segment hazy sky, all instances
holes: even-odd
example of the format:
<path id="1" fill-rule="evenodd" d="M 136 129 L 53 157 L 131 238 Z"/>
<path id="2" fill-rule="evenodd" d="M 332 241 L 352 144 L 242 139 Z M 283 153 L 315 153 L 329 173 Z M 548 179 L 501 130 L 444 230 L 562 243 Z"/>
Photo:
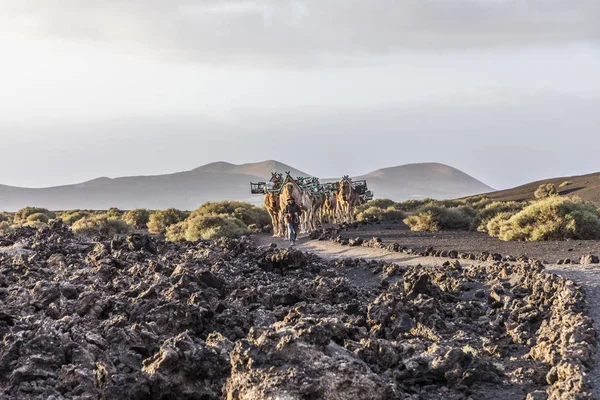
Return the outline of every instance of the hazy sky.
<path id="1" fill-rule="evenodd" d="M 237 163 L 276 159 L 318 176 L 354 175 L 404 163 L 434 161 L 452 165 L 499 189 L 542 178 L 600 171 L 600 0 L 274 0 L 270 1 L 164 0 L 0 0 L 0 184 L 37 187 L 71 183 L 98 177 L 165 173 L 190 169 L 209 162 L 222 160 Z"/>

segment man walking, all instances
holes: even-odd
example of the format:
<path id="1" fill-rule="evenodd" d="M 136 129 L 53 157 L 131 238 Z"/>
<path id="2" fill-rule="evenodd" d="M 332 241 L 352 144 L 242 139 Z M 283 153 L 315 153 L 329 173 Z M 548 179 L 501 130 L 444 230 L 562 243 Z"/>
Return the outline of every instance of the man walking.
<path id="1" fill-rule="evenodd" d="M 294 246 L 297 238 L 297 233 L 299 228 L 300 220 L 300 216 L 302 212 L 301 208 L 296 203 L 294 197 L 287 198 L 287 204 L 284 211 L 286 221 L 288 225 L 289 234 L 290 246 Z"/>

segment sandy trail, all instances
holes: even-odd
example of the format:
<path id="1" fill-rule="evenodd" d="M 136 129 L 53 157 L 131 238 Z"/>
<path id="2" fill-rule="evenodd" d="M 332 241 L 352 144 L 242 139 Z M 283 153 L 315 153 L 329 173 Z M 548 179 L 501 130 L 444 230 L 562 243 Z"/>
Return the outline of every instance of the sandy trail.
<path id="1" fill-rule="evenodd" d="M 393 252 L 387 250 L 362 247 L 353 247 L 343 246 L 335 242 L 311 240 L 305 235 L 301 235 L 297 243 L 296 249 L 313 253 L 325 259 L 332 260 L 343 258 L 363 258 L 369 260 L 383 261 L 403 265 L 421 265 L 425 267 L 440 265 L 445 262 L 453 259 L 437 257 L 422 257 Z M 588 305 L 588 313 L 593 318 L 595 330 L 600 333 L 600 265 L 595 266 L 578 264 L 564 265 L 549 264 L 545 265 L 547 273 L 555 273 L 566 277 L 584 288 Z M 588 375 L 592 383 L 595 397 L 600 399 L 600 352 L 596 352 L 595 366 Z M 267 235 L 258 235 L 254 237 L 257 244 L 264 245 L 275 243 L 280 247 L 284 248 L 289 246 L 288 242 L 280 238 L 273 238 Z M 464 266 L 493 264 L 488 262 L 465 260 L 458 260 Z M 367 281 L 372 281 L 373 277 L 362 277 Z"/>
<path id="2" fill-rule="evenodd" d="M 445 260 L 455 261 L 452 259 L 443 259 L 439 257 L 425 257 L 410 255 L 398 252 L 391 252 L 384 249 L 370 248 L 357 246 L 355 247 L 343 246 L 331 241 L 326 240 L 322 241 L 314 240 L 310 240 L 307 235 L 299 235 L 295 249 L 313 253 L 325 259 L 330 260 L 349 258 L 361 258 L 405 265 L 411 265 L 434 266 L 441 265 Z M 266 245 L 274 243 L 283 248 L 289 247 L 288 242 L 280 238 L 273 238 L 267 235 L 257 235 L 253 238 L 258 245 Z M 470 260 L 458 260 L 464 266 L 490 264 L 492 263 Z"/>

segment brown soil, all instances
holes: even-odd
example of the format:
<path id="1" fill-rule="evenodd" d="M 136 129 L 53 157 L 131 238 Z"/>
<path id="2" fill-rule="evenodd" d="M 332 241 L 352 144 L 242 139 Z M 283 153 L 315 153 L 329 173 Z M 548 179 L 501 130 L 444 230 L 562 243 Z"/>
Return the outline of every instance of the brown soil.
<path id="1" fill-rule="evenodd" d="M 600 173 L 594 173 L 580 176 L 563 177 L 548 179 L 534 182 L 510 189 L 487 193 L 485 195 L 494 200 L 507 201 L 517 201 L 530 200 L 534 199 L 534 191 L 542 184 L 546 184 L 550 183 L 554 184 L 561 195 L 578 196 L 584 200 L 592 202 L 600 207 Z M 571 182 L 571 184 L 561 188 L 558 186 L 565 181 Z"/>
<path id="2" fill-rule="evenodd" d="M 384 244 L 388 244 L 396 242 L 401 246 L 421 251 L 431 247 L 435 250 L 455 250 L 459 252 L 472 253 L 488 252 L 517 257 L 523 255 L 551 263 L 555 263 L 560 259 L 570 259 L 578 262 L 583 255 L 600 255 L 600 240 L 576 240 L 537 242 L 506 242 L 497 238 L 489 237 L 486 233 L 474 232 L 447 231 L 439 232 L 412 232 L 403 224 L 382 223 L 362 226 L 357 229 L 352 229 L 339 233 L 343 237 L 347 238 L 360 237 L 367 239 L 377 237 L 381 238 Z"/>

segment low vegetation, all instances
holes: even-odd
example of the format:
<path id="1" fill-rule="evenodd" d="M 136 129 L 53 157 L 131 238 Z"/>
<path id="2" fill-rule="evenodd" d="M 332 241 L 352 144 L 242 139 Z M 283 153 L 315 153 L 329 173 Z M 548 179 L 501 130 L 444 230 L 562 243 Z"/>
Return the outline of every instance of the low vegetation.
<path id="1" fill-rule="evenodd" d="M 64 223 L 68 225 L 72 225 L 77 221 L 84 218 L 89 216 L 90 212 L 86 211 L 76 210 L 67 210 L 69 211 L 64 211 L 57 214 L 57 217 L 61 219 Z"/>
<path id="2" fill-rule="evenodd" d="M 270 215 L 266 209 L 262 207 L 257 207 L 245 202 L 235 201 L 223 201 L 219 202 L 208 202 L 204 204 L 196 210 L 191 213 L 190 218 L 193 218 L 197 216 L 214 215 L 226 215 L 241 221 L 247 226 L 252 225 L 263 227 L 270 225 L 271 221 Z"/>
<path id="3" fill-rule="evenodd" d="M 195 241 L 201 239 L 214 239 L 220 237 L 234 237 L 243 235 L 249 233 L 248 227 L 240 220 L 234 217 L 222 214 L 221 215 L 210 214 L 206 215 L 196 215 L 170 227 L 167 231 L 166 238 L 171 241 Z"/>
<path id="4" fill-rule="evenodd" d="M 369 202 L 358 209 L 357 220 L 367 222 L 387 221 L 396 219 L 387 217 L 386 213 L 399 210 L 407 216 L 402 220 L 412 231 L 424 231 L 457 230 L 484 232 L 506 241 L 534 241 L 576 239 L 600 239 L 600 212 L 594 204 L 584 202 L 577 198 L 560 196 L 553 185 L 541 185 L 535 196 L 542 197 L 536 201 L 514 202 L 493 201 L 485 196 L 476 196 L 460 200 L 452 200 L 438 201 L 429 199 L 419 200 L 411 200 L 400 203 L 390 203 L 389 201 Z"/>
<path id="5" fill-rule="evenodd" d="M 114 219 L 119 219 L 123 217 L 124 212 L 117 208 L 113 207 L 114 208 L 111 208 L 105 213 L 106 217 Z"/>
<path id="6" fill-rule="evenodd" d="M 150 212 L 146 209 L 135 209 L 130 211 L 129 211 L 124 214 L 122 219 L 130 225 L 137 229 L 146 229 L 150 219 Z"/>
<path id="7" fill-rule="evenodd" d="M 557 191 L 555 185 L 551 183 L 547 183 L 549 184 L 543 184 L 538 187 L 534 193 L 534 197 L 539 200 L 542 199 L 557 195 Z"/>
<path id="8" fill-rule="evenodd" d="M 157 234 L 164 234 L 170 226 L 178 223 L 182 221 L 187 217 L 187 213 L 181 211 L 174 208 L 169 208 L 169 209 L 157 211 L 149 215 L 149 222 L 147 223 L 147 227 L 150 233 Z"/>
<path id="9" fill-rule="evenodd" d="M 201 239 L 213 239 L 219 237 L 234 237 L 247 234 L 251 231 L 256 231 L 270 224 L 270 217 L 266 209 L 242 202 L 236 201 L 225 201 L 221 202 L 208 202 L 192 212 L 185 220 L 171 226 L 167 229 L 166 236 L 169 241 L 195 241 Z"/>
<path id="10" fill-rule="evenodd" d="M 362 222 L 376 222 L 391 221 L 396 222 L 401 221 L 406 218 L 407 214 L 403 211 L 396 209 L 392 206 L 385 208 L 385 209 L 374 206 L 371 206 L 363 211 L 359 212 L 356 217 L 357 221 Z"/>
<path id="11" fill-rule="evenodd" d="M 595 205 L 583 202 L 576 198 L 553 196 L 548 198 L 534 202 L 509 218 L 507 214 L 498 217 L 493 223 L 492 230 L 488 229 L 490 235 L 498 237 L 503 240 L 544 241 L 549 240 L 580 239 L 600 239 L 600 212 Z"/>
<path id="12" fill-rule="evenodd" d="M 512 215 L 517 212 L 522 210 L 527 204 L 525 203 L 512 201 L 508 202 L 492 201 L 494 202 L 487 203 L 483 208 L 479 210 L 473 224 L 472 229 L 481 232 L 488 232 L 488 223 L 498 215 L 504 213 L 508 213 Z"/>
<path id="13" fill-rule="evenodd" d="M 473 224 L 477 214 L 475 210 L 469 206 L 447 207 L 440 205 L 428 205 L 419 209 L 403 221 L 414 231 L 431 231 L 433 232 L 443 230 L 469 230 Z"/>
<path id="14" fill-rule="evenodd" d="M 567 186 L 572 185 L 572 182 L 570 181 L 563 181 L 559 186 L 559 188 L 563 188 Z"/>
<path id="15" fill-rule="evenodd" d="M 15 213 L 14 218 L 14 224 L 24 224 L 28 222 L 28 218 L 33 215 L 39 214 L 43 214 L 47 216 L 48 220 L 56 218 L 56 214 L 44 208 L 30 207 L 26 207 Z"/>
<path id="16" fill-rule="evenodd" d="M 0 221 L 0 234 L 5 234 L 9 233 L 12 229 L 12 227 L 10 223 L 6 221 Z"/>
<path id="17" fill-rule="evenodd" d="M 115 218 L 110 218 L 106 214 L 102 215 L 97 215 L 89 216 L 79 219 L 72 225 L 72 229 L 75 234 L 92 237 L 95 236 L 100 236 L 106 238 L 110 238 L 115 235 L 122 234 L 128 234 L 131 230 L 131 226 L 121 219 Z"/>
<path id="18" fill-rule="evenodd" d="M 596 206 L 576 198 L 560 196 L 552 184 L 540 186 L 536 192 L 538 200 L 528 202 L 494 201 L 485 196 L 476 196 L 459 200 L 411 200 L 399 203 L 386 199 L 373 200 L 356 208 L 356 219 L 361 222 L 404 222 L 412 231 L 425 231 L 456 230 L 485 232 L 491 236 L 506 240 L 535 241 L 573 239 L 600 239 L 600 212 Z M 126 234 L 135 229 L 148 229 L 149 233 L 165 235 L 168 240 L 177 242 L 240 236 L 253 232 L 260 232 L 270 225 L 270 216 L 264 208 L 237 201 L 207 202 L 192 212 L 171 208 L 152 212 L 145 209 L 122 211 L 116 208 L 105 211 L 93 211 L 71 210 L 55 213 L 43 208 L 27 207 L 14 214 L 0 212 L 0 233 L 10 231 L 14 225 L 23 225 L 37 228 L 45 226 L 54 218 L 60 218 L 71 227 L 76 234 L 109 238 L 116 234 Z"/>
<path id="19" fill-rule="evenodd" d="M 49 222 L 50 218 L 47 214 L 41 213 L 34 213 L 36 214 L 32 214 L 27 217 L 27 223 L 31 222 L 35 223 L 36 222 L 40 222 L 46 224 Z"/>

